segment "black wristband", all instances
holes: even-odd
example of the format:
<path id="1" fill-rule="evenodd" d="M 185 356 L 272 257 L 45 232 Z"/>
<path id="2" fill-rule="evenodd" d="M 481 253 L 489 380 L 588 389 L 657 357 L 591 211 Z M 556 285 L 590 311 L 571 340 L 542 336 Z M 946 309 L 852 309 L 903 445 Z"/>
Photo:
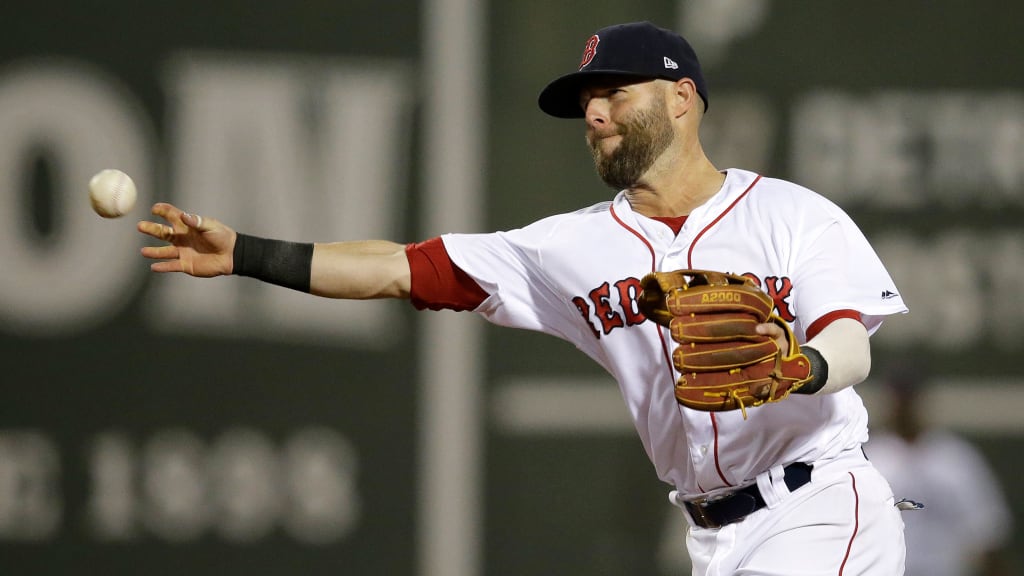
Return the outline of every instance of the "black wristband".
<path id="1" fill-rule="evenodd" d="M 299 243 L 267 239 L 238 233 L 233 252 L 233 274 L 255 278 L 265 282 L 309 293 L 310 289 L 313 243 Z"/>
<path id="2" fill-rule="evenodd" d="M 799 394 L 813 394 L 819 391 L 826 384 L 828 377 L 828 364 L 819 351 L 814 348 L 806 346 L 801 346 L 800 351 L 808 358 L 810 365 L 810 372 L 812 379 L 793 392 Z"/>

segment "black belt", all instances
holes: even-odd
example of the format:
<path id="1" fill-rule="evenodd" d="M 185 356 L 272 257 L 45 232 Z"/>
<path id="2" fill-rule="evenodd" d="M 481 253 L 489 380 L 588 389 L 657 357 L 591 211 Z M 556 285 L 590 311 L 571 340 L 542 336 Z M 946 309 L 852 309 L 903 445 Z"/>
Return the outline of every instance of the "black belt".
<path id="1" fill-rule="evenodd" d="M 767 505 L 756 484 L 746 487 L 724 495 L 706 499 L 687 501 L 683 503 L 696 525 L 705 528 L 718 528 L 741 520 L 750 514 Z M 791 492 L 810 482 L 812 465 L 797 462 L 784 467 L 784 481 Z"/>

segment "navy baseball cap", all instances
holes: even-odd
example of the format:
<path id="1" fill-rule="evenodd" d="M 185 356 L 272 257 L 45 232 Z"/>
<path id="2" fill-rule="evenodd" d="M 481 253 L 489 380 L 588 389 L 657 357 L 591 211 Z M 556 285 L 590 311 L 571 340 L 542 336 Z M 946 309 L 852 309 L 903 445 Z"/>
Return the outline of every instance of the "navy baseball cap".
<path id="1" fill-rule="evenodd" d="M 559 77 L 546 86 L 539 95 L 538 104 L 545 113 L 560 118 L 584 118 L 579 98 L 581 88 L 588 79 L 597 76 L 619 76 L 641 80 L 658 78 L 676 81 L 685 77 L 692 79 L 707 109 L 708 103 L 707 89 L 695 51 L 683 37 L 671 31 L 656 26 L 649 22 L 634 22 L 606 27 L 599 30 L 587 40 L 578 71 Z"/>

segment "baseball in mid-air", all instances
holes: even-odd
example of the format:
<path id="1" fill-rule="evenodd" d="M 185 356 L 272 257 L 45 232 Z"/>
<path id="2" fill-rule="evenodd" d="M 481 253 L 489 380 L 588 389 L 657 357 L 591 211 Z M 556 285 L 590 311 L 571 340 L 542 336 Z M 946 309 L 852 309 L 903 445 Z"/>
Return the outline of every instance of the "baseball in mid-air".
<path id="1" fill-rule="evenodd" d="M 122 216 L 133 209 L 136 201 L 137 192 L 134 182 L 127 174 L 120 170 L 114 169 L 104 169 L 93 176 L 89 183 L 89 193 L 91 205 L 96 213 L 105 218 L 114 218 Z"/>

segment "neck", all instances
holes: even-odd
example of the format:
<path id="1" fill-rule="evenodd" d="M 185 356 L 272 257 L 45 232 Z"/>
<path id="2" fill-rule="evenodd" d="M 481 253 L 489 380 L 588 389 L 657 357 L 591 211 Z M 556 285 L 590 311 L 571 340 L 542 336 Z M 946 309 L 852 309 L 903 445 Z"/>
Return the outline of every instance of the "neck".
<path id="1" fill-rule="evenodd" d="M 634 211 L 648 217 L 671 217 L 688 215 L 695 209 L 703 204 L 720 190 L 725 180 L 725 174 L 718 171 L 699 148 L 693 153 L 666 155 L 659 159 L 636 185 L 626 190 L 626 196 Z"/>

